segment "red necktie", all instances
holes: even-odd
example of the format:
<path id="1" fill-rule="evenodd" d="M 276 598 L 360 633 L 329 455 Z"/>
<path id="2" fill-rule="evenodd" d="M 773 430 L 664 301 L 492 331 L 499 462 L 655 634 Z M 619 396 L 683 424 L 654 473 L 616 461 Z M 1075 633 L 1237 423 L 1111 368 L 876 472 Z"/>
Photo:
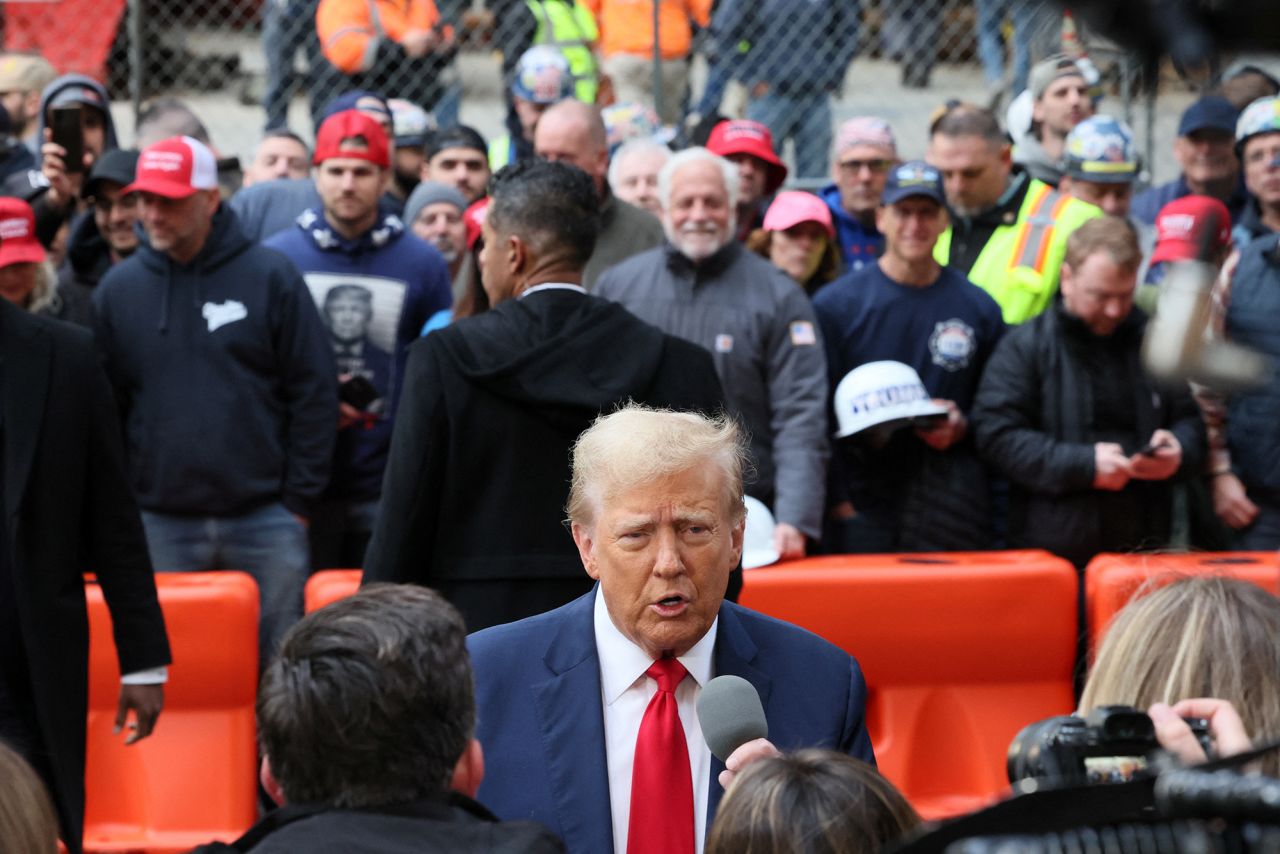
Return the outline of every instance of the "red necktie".
<path id="1" fill-rule="evenodd" d="M 687 742 L 679 716 L 675 690 L 688 672 L 678 660 L 671 658 L 657 660 L 645 673 L 658 684 L 658 690 L 647 707 L 640 726 L 636 744 L 632 778 L 627 854 L 691 854 L 695 851 L 694 836 L 694 797 Z"/>

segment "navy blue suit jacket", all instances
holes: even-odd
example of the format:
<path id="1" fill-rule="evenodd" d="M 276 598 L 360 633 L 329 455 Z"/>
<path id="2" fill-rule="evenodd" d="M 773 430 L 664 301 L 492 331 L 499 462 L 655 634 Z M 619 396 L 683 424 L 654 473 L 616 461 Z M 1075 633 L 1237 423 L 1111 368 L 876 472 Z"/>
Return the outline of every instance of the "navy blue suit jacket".
<path id="1" fill-rule="evenodd" d="M 486 757 L 486 776 L 477 798 L 503 819 L 531 819 L 543 823 L 564 839 L 568 851 L 595 854 L 613 851 L 612 827 L 599 669 L 593 622 L 594 592 L 551 612 L 470 635 L 469 644 L 476 680 L 479 737 Z M 714 658 L 714 675 L 737 675 L 749 681 L 759 692 L 769 726 L 769 738 L 781 751 L 820 746 L 875 762 L 864 719 L 866 685 L 856 660 L 810 632 L 725 601 L 721 606 Z M 716 779 L 725 766 L 712 756 L 707 822 L 709 829 L 723 791 Z"/>

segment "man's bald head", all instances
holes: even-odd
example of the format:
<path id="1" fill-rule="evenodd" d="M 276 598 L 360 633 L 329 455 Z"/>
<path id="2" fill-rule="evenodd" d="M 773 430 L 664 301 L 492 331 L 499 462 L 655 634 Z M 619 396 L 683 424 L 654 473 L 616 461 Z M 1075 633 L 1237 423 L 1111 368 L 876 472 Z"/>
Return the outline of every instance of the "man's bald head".
<path id="1" fill-rule="evenodd" d="M 570 98 L 552 105 L 542 116 L 535 131 L 534 142 L 536 154 L 543 159 L 569 164 L 582 170 L 592 177 L 598 193 L 604 193 L 608 166 L 607 132 L 599 110 L 594 106 Z"/>

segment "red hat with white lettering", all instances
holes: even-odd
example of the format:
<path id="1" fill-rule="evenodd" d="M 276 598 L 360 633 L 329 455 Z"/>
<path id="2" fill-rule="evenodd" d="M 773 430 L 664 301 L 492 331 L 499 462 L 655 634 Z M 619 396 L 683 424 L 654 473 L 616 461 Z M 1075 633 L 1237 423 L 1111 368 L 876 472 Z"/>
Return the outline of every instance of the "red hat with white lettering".
<path id="1" fill-rule="evenodd" d="M 23 200 L 11 197 L 0 197 L 0 268 L 18 263 L 31 262 L 43 262 L 46 258 L 46 254 L 35 233 L 35 218 L 31 206 Z"/>
<path id="2" fill-rule="evenodd" d="M 775 151 L 772 134 L 767 126 L 759 122 L 748 120 L 726 120 L 717 124 L 711 131 L 706 146 L 712 153 L 725 157 L 740 154 L 749 154 L 765 162 L 769 168 L 768 181 L 765 190 L 766 195 L 772 195 L 785 181 L 788 170 Z"/>
<path id="3" fill-rule="evenodd" d="M 175 136 L 153 144 L 144 149 L 139 156 L 134 181 L 121 191 L 122 195 L 137 192 L 145 192 L 171 199 L 184 199 L 202 190 L 218 189 L 217 161 L 212 151 L 200 141 L 187 136 Z"/>
<path id="4" fill-rule="evenodd" d="M 1198 257 L 1201 244 L 1201 231 L 1211 217 L 1216 219 L 1215 226 L 1216 232 L 1210 240 L 1210 250 L 1216 253 L 1231 243 L 1231 222 L 1228 210 L 1222 202 L 1212 197 L 1196 195 L 1189 195 L 1173 201 L 1162 207 L 1156 219 L 1157 239 L 1150 263 L 1154 264 L 1158 262 L 1192 260 Z"/>

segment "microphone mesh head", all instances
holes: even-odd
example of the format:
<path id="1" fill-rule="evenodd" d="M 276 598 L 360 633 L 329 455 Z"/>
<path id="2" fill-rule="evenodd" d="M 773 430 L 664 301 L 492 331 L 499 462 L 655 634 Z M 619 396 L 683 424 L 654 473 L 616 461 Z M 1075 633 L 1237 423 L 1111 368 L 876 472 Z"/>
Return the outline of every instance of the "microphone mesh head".
<path id="1" fill-rule="evenodd" d="M 737 676 L 727 675 L 714 678 L 702 689 L 697 702 L 697 713 L 703 735 L 712 753 L 723 762 L 736 748 L 749 741 L 768 736 L 768 727 L 758 692 L 747 680 Z"/>

